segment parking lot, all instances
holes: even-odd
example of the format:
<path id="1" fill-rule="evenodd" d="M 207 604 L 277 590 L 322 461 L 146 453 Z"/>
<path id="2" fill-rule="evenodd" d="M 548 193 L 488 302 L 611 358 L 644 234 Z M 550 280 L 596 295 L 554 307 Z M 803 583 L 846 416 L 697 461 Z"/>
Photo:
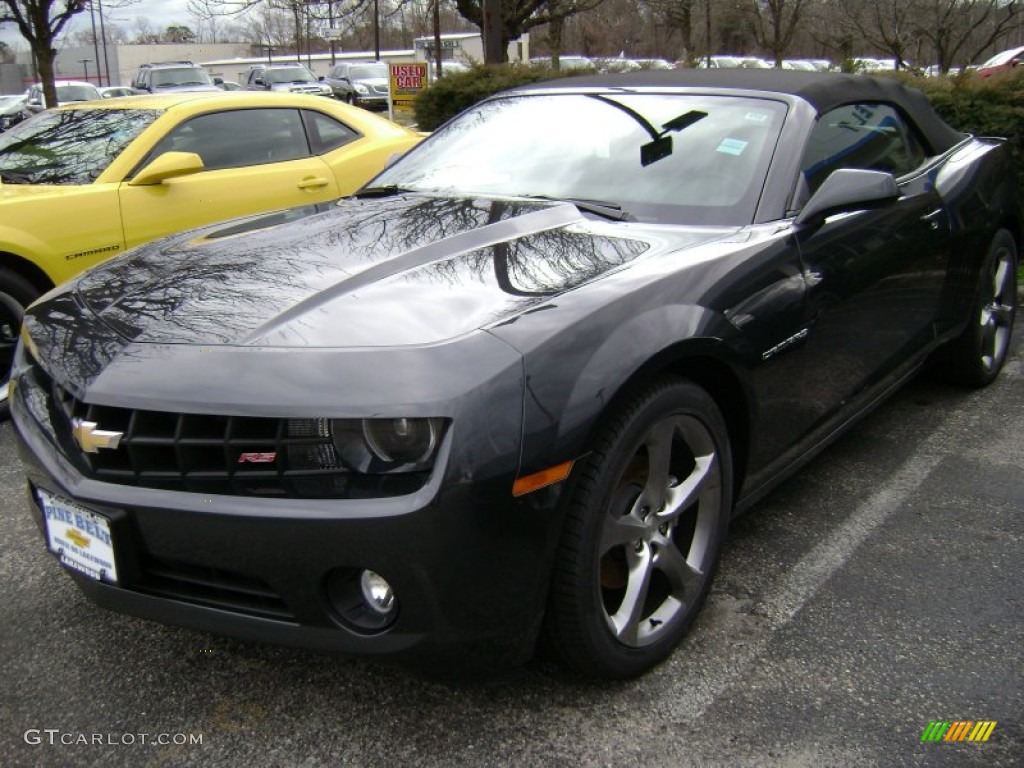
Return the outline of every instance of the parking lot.
<path id="1" fill-rule="evenodd" d="M 0 424 L 0 576 L 4 583 L 0 628 L 5 681 L 0 696 L 0 763 L 4 766 L 248 766 L 503 765 L 785 766 L 1020 765 L 1024 759 L 1024 574 L 1024 481 L 1024 350 L 1019 333 L 1002 379 L 986 390 L 968 393 L 921 378 L 734 524 L 713 595 L 690 636 L 670 661 L 635 683 L 585 685 L 541 663 L 488 679 L 440 682 L 400 668 L 325 654 L 249 644 L 111 614 L 87 602 L 44 549 L 40 534 L 28 516 L 11 424 Z M 930 721 L 996 721 L 986 743 L 920 741 Z"/>

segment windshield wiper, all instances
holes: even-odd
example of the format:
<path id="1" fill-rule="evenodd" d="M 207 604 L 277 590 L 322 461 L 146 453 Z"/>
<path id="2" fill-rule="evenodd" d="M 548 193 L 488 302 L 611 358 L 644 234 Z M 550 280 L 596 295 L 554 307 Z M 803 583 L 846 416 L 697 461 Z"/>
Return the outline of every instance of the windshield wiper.
<path id="1" fill-rule="evenodd" d="M 375 186 L 365 187 L 357 191 L 353 196 L 356 198 L 380 198 L 405 193 L 415 193 L 415 190 L 395 185 L 383 185 L 381 186 Z"/>
<path id="2" fill-rule="evenodd" d="M 577 209 L 612 220 L 619 221 L 636 220 L 633 216 L 618 204 L 605 201 L 575 198 L 563 198 L 544 195 L 524 195 L 529 199 L 533 199 L 568 203 L 574 205 Z"/>

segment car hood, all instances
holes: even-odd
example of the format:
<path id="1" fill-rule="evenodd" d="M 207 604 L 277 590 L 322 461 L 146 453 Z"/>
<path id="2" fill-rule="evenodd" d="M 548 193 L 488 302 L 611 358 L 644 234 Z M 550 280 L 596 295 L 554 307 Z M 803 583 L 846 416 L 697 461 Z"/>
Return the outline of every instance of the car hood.
<path id="1" fill-rule="evenodd" d="M 674 230 L 671 237 L 645 238 L 643 228 L 586 219 L 574 206 L 512 200 L 406 197 L 371 200 L 344 200 L 335 205 L 295 209 L 205 228 L 144 246 L 82 276 L 74 289 L 78 301 L 127 341 L 135 343 L 329 347 L 378 347 L 439 343 L 507 319 L 624 266 L 651 250 L 678 249 L 723 236 L 722 230 Z"/>

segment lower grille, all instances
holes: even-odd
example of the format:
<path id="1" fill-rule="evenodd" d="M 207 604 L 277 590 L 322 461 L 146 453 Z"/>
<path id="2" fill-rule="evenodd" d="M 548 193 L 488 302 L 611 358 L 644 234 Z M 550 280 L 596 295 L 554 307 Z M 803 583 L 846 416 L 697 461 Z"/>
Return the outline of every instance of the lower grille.
<path id="1" fill-rule="evenodd" d="M 215 568 L 193 566 L 145 556 L 141 566 L 140 582 L 132 587 L 137 591 L 156 596 L 257 617 L 297 623 L 296 618 L 277 593 L 259 579 Z"/>

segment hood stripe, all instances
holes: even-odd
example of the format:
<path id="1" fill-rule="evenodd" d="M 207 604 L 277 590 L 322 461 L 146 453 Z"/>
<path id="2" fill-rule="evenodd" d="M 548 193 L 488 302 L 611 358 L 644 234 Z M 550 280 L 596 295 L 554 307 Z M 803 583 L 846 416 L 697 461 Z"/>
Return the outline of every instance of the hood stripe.
<path id="1" fill-rule="evenodd" d="M 456 257 L 465 253 L 568 225 L 584 219 L 578 209 L 571 204 L 558 204 L 551 207 L 456 234 L 414 249 L 368 268 L 337 283 L 287 309 L 269 321 L 257 327 L 241 340 L 240 344 L 251 344 L 321 306 L 343 295 L 410 270 Z"/>

